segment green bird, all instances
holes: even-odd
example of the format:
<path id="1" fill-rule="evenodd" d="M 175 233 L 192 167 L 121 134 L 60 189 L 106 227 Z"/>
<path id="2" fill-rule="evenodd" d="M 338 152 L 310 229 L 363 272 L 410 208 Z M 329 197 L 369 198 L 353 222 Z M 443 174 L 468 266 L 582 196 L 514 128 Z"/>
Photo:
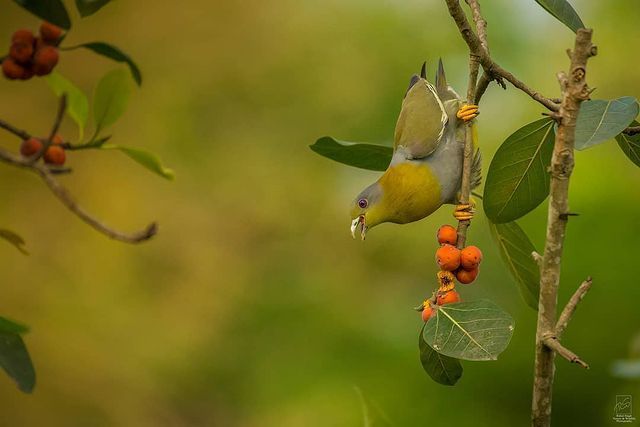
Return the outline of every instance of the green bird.
<path id="1" fill-rule="evenodd" d="M 443 65 L 440 59 L 434 87 L 426 78 L 426 62 L 422 67 L 421 74 L 412 77 L 403 101 L 394 134 L 394 151 L 388 168 L 378 180 L 366 188 L 355 198 L 351 210 L 351 231 L 354 238 L 358 227 L 363 241 L 369 228 L 385 222 L 403 224 L 417 221 L 428 216 L 444 204 L 458 204 L 454 212 L 456 219 L 470 219 L 473 214 L 473 205 L 459 205 L 459 196 L 462 177 L 466 123 L 478 116 L 478 106 L 465 104 L 460 97 L 447 83 Z M 478 187 L 481 179 L 481 158 L 479 150 L 474 149 L 471 180 L 472 188 Z M 475 148 L 478 142 L 474 123 L 471 127 Z"/>

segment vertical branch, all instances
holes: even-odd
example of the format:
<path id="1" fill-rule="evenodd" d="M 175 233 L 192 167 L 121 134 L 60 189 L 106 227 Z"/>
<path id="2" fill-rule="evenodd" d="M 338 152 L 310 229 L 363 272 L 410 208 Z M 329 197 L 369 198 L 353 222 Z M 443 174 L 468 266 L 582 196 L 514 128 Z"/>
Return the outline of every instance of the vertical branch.
<path id="1" fill-rule="evenodd" d="M 473 136 L 472 127 L 473 121 L 470 121 L 466 124 L 465 135 L 463 165 L 461 187 L 459 204 L 470 204 L 471 182 L 471 172 L 473 160 Z M 469 78 L 466 99 L 467 103 L 474 103 L 480 65 L 480 57 L 472 51 L 469 52 Z M 486 22 L 481 16 L 479 4 L 477 0 L 466 0 L 472 10 L 473 18 L 479 38 L 481 42 L 481 48 L 486 52 L 488 48 L 486 34 Z M 471 222 L 470 220 L 460 220 L 458 223 L 457 232 L 458 236 L 457 243 L 457 248 L 463 248 L 466 244 L 466 234 Z"/>
<path id="2" fill-rule="evenodd" d="M 569 75 L 562 73 L 558 75 L 563 95 L 561 105 L 557 114 L 558 124 L 551 165 L 551 179 L 547 229 L 544 253 L 542 258 L 538 316 L 536 335 L 536 350 L 532 410 L 532 426 L 537 427 L 545 427 L 550 425 L 551 413 L 552 391 L 555 370 L 554 361 L 555 352 L 545 343 L 545 339 L 555 333 L 557 299 L 564 240 L 568 218 L 566 214 L 569 210 L 568 199 L 569 181 L 574 165 L 574 152 L 575 130 L 580 104 L 589 97 L 589 89 L 585 80 L 587 59 L 596 54 L 596 48 L 591 44 L 592 30 L 579 29 L 576 36 L 574 50 L 569 52 L 571 60 Z"/>

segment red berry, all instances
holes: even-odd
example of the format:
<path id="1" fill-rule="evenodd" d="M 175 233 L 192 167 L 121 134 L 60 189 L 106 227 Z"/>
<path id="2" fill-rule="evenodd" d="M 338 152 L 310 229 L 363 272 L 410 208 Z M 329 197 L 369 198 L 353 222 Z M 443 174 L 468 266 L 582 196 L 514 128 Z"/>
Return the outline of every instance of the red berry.
<path id="1" fill-rule="evenodd" d="M 466 270 L 472 270 L 478 266 L 482 260 L 482 253 L 478 247 L 474 246 L 469 246 L 462 249 L 461 254 L 461 263 L 462 267 Z"/>
<path id="2" fill-rule="evenodd" d="M 436 300 L 438 306 L 439 305 L 443 305 L 460 302 L 461 298 L 458 292 L 454 290 L 450 290 L 444 293 L 438 292 Z"/>
<path id="3" fill-rule="evenodd" d="M 44 46 L 39 49 L 36 52 L 33 59 L 34 64 L 33 68 L 36 75 L 41 76 L 49 74 L 51 72 L 58 62 L 59 56 L 57 48 L 50 46 Z"/>
<path id="4" fill-rule="evenodd" d="M 440 247 L 436 252 L 436 260 L 441 269 L 447 271 L 454 271 L 459 267 L 460 263 L 460 252 L 456 247 L 447 244 Z"/>
<path id="5" fill-rule="evenodd" d="M 58 145 L 51 145 L 47 150 L 43 156 L 45 163 L 50 164 L 61 166 L 65 163 L 66 157 L 64 149 Z"/>
<path id="6" fill-rule="evenodd" d="M 20 41 L 21 42 L 33 43 L 34 39 L 34 35 L 32 31 L 27 29 L 21 29 L 14 32 L 11 39 L 12 43 Z"/>
<path id="7" fill-rule="evenodd" d="M 438 243 L 443 244 L 456 245 L 457 241 L 457 230 L 453 226 L 449 225 L 442 225 L 438 230 L 437 235 Z"/>
<path id="8" fill-rule="evenodd" d="M 463 284 L 470 284 L 475 280 L 479 273 L 479 267 L 475 267 L 474 269 L 468 270 L 461 268 L 456 271 L 456 277 L 459 282 Z"/>
<path id="9" fill-rule="evenodd" d="M 42 142 L 38 138 L 31 138 L 23 141 L 20 147 L 20 153 L 26 157 L 30 157 L 37 153 L 43 146 Z"/>
<path id="10" fill-rule="evenodd" d="M 27 63 L 30 61 L 34 51 L 33 47 L 33 43 L 24 41 L 16 41 L 12 43 L 10 48 L 9 55 L 16 61 L 20 63 Z"/>
<path id="11" fill-rule="evenodd" d="M 22 79 L 26 72 L 25 68 L 19 64 L 13 59 L 10 57 L 6 57 L 2 63 L 2 69 L 3 73 L 9 80 Z"/>
<path id="12" fill-rule="evenodd" d="M 422 311 L 422 318 L 424 322 L 426 322 L 435 315 L 436 310 L 432 307 L 430 303 L 426 303 Z"/>
<path id="13" fill-rule="evenodd" d="M 63 33 L 62 29 L 46 21 L 41 24 L 40 29 L 40 33 L 43 39 L 46 43 L 53 44 L 59 40 Z"/>

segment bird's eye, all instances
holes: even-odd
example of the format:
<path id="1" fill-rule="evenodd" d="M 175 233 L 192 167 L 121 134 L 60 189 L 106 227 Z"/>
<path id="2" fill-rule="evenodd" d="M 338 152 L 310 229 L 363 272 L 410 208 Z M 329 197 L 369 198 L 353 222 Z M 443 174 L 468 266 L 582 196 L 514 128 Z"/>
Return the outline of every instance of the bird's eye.
<path id="1" fill-rule="evenodd" d="M 368 200 L 363 198 L 358 200 L 358 205 L 361 209 L 365 209 L 368 205 Z"/>

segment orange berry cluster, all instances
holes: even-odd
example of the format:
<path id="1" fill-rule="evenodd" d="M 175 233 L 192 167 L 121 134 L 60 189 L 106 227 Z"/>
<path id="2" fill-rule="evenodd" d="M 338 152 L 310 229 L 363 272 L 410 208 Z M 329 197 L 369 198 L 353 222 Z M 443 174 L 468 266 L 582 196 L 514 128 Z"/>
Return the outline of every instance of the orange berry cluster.
<path id="1" fill-rule="evenodd" d="M 59 166 L 64 165 L 66 158 L 65 150 L 62 146 L 63 142 L 63 138 L 57 133 L 52 139 L 51 144 L 47 149 L 43 156 L 44 162 L 48 164 Z M 26 157 L 32 157 L 43 148 L 43 143 L 41 139 L 33 137 L 23 141 L 20 147 L 20 153 Z"/>
<path id="2" fill-rule="evenodd" d="M 453 272 L 457 280 L 463 284 L 470 284 L 475 280 L 479 272 L 479 265 L 482 260 L 482 252 L 475 246 L 468 246 L 460 250 L 455 246 L 457 241 L 457 233 L 455 228 L 449 225 L 443 225 L 438 231 L 437 237 L 441 246 L 436 252 L 436 260 L 441 270 Z"/>
<path id="3" fill-rule="evenodd" d="M 2 63 L 2 71 L 5 77 L 12 80 L 18 79 L 23 80 L 27 80 L 35 75 L 42 76 L 49 74 L 54 68 L 58 62 L 59 58 L 58 50 L 56 46 L 62 35 L 62 29 L 54 25 L 44 21 L 40 27 L 40 34 L 37 38 L 31 30 L 23 29 L 15 31 L 12 37 L 8 56 L 6 56 Z"/>
<path id="4" fill-rule="evenodd" d="M 420 308 L 423 321 L 426 322 L 435 315 L 438 306 L 460 302 L 461 298 L 459 294 L 455 289 L 455 280 L 463 284 L 471 284 L 479 274 L 479 265 L 482 260 L 482 252 L 475 246 L 468 246 L 461 250 L 456 247 L 457 241 L 457 230 L 449 225 L 443 225 L 437 232 L 438 241 L 441 246 L 436 252 L 436 260 L 441 270 L 437 274 L 439 287 L 432 297 L 424 301 Z"/>

